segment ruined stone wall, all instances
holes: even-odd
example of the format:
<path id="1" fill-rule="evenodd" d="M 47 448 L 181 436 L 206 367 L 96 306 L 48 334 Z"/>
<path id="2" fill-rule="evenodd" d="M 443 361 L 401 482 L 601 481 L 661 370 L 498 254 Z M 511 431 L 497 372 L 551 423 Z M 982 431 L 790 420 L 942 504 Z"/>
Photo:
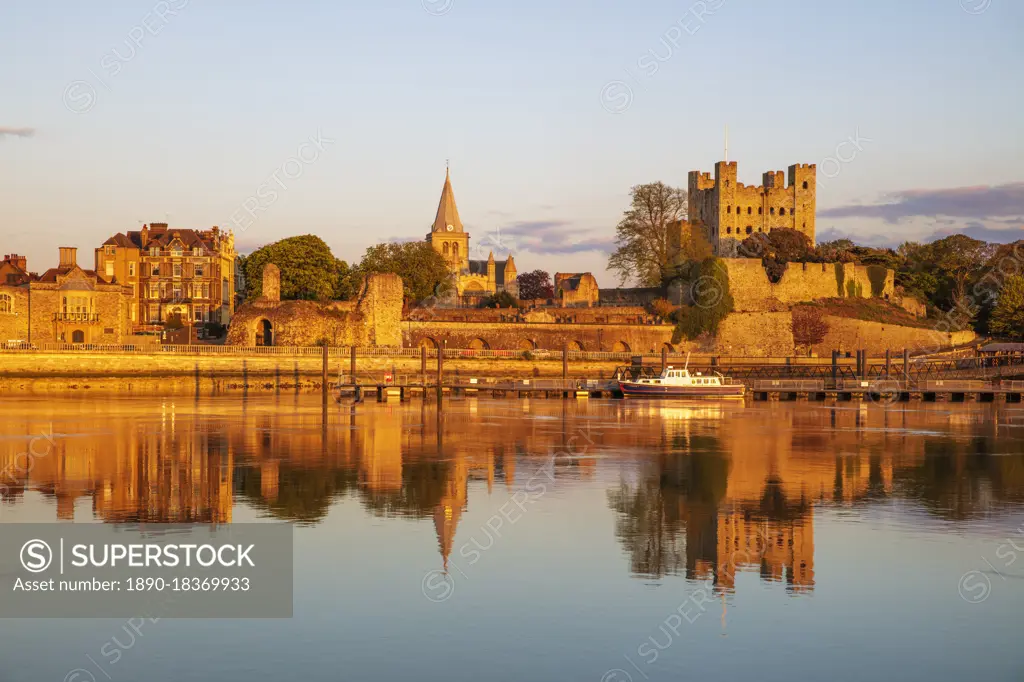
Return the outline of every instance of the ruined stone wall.
<path id="1" fill-rule="evenodd" d="M 269 263 L 264 266 L 262 275 L 263 279 L 262 290 L 262 297 L 271 302 L 275 302 L 280 301 L 280 269 L 274 263 Z"/>
<path id="2" fill-rule="evenodd" d="M 571 350 L 633 352 L 660 352 L 662 347 L 671 342 L 673 325 L 629 325 L 498 323 L 468 323 L 429 321 L 404 321 L 404 345 L 408 347 L 426 346 L 435 347 L 438 343 L 449 348 L 476 348 L 496 350 L 529 350 L 534 349 L 561 350 L 567 343 Z"/>
<path id="3" fill-rule="evenodd" d="M 10 309 L 4 312 L 0 312 L 0 343 L 6 343 L 12 341 L 29 341 L 29 293 L 27 287 L 23 287 L 0 285 L 0 296 L 10 296 Z"/>
<path id="4" fill-rule="evenodd" d="M 863 348 L 876 357 L 883 355 L 887 349 L 896 352 L 908 347 L 913 352 L 934 352 L 956 345 L 968 343 L 976 337 L 971 331 L 947 333 L 925 328 L 908 327 L 830 316 L 825 316 L 829 330 L 823 342 L 813 347 L 813 351 L 820 356 L 830 355 L 831 351 L 852 352 Z M 791 313 L 787 312 L 733 313 L 723 320 L 716 343 L 715 351 L 724 355 L 749 356 L 785 356 L 794 354 Z"/>
<path id="5" fill-rule="evenodd" d="M 262 332 L 264 320 L 269 322 L 273 331 L 273 343 L 278 346 L 311 346 L 325 343 L 334 346 L 401 346 L 402 282 L 398 276 L 390 274 L 371 274 L 366 277 L 357 300 L 349 302 L 273 301 L 263 297 L 242 306 L 237 310 L 231 322 L 226 341 L 228 345 L 253 346 Z"/>
<path id="6" fill-rule="evenodd" d="M 856 264 L 826 263 L 788 263 L 784 274 L 778 283 L 772 285 L 759 259 L 739 258 L 721 259 L 729 271 L 730 291 L 734 299 L 734 311 L 739 312 L 767 311 L 772 309 L 773 300 L 788 304 L 812 301 L 823 298 L 863 298 L 878 297 L 888 300 L 894 295 L 894 272 L 877 266 L 867 266 Z"/>
<path id="7" fill-rule="evenodd" d="M 659 287 L 652 287 L 648 288 L 626 288 L 600 289 L 600 306 L 614 306 L 619 307 L 626 306 L 643 307 L 655 300 L 666 296 L 665 290 Z"/>
<path id="8" fill-rule="evenodd" d="M 554 279 L 555 294 L 562 306 L 590 306 L 598 304 L 600 297 L 600 290 L 596 278 L 589 273 L 556 273 Z M 568 288 L 568 280 L 578 278 L 578 283 L 575 289 Z"/>

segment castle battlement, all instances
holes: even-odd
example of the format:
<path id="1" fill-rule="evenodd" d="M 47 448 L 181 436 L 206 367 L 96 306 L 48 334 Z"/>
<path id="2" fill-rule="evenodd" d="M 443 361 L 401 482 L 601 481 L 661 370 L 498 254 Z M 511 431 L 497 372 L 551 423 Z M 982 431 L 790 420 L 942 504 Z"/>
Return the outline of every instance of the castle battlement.
<path id="1" fill-rule="evenodd" d="M 747 185 L 737 181 L 738 166 L 736 161 L 720 161 L 715 164 L 714 178 L 709 172 L 691 171 L 688 176 L 689 219 L 704 224 L 707 237 L 719 256 L 734 256 L 741 240 L 755 233 L 769 232 L 777 228 L 795 229 L 807 235 L 813 244 L 815 240 L 816 193 L 816 164 L 792 164 L 785 173 L 779 169 L 763 172 L 761 185 Z"/>

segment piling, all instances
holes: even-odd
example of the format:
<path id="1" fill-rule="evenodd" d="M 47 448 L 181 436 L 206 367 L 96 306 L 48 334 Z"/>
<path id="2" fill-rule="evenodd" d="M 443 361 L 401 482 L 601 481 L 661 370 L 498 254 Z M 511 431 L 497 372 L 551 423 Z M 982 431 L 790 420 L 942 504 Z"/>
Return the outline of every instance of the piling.
<path id="1" fill-rule="evenodd" d="M 356 373 L 357 371 L 356 348 L 354 345 L 350 348 L 350 373 L 352 380 L 353 385 L 357 385 Z"/>
<path id="2" fill-rule="evenodd" d="M 322 365 L 322 386 L 323 400 L 326 402 L 328 394 L 328 384 L 329 362 L 329 347 L 325 344 L 323 348 Z"/>
<path id="3" fill-rule="evenodd" d="M 562 367 L 562 377 L 563 389 L 567 391 L 568 389 L 568 343 L 563 343 L 562 360 L 563 360 Z"/>
<path id="4" fill-rule="evenodd" d="M 426 346 L 421 346 L 421 382 L 425 392 L 426 385 L 427 381 L 427 350 Z"/>
<path id="5" fill-rule="evenodd" d="M 890 378 L 891 372 L 891 353 L 889 349 L 886 349 L 885 356 L 885 376 L 887 379 Z"/>
<path id="6" fill-rule="evenodd" d="M 667 349 L 663 346 L 661 350 L 661 370 L 663 374 L 667 367 Z"/>
<path id="7" fill-rule="evenodd" d="M 437 392 L 438 410 L 442 409 L 443 403 L 443 390 L 442 386 L 443 382 L 443 375 L 444 353 L 443 349 L 439 345 L 438 349 L 437 372 L 437 384 L 436 388 Z"/>

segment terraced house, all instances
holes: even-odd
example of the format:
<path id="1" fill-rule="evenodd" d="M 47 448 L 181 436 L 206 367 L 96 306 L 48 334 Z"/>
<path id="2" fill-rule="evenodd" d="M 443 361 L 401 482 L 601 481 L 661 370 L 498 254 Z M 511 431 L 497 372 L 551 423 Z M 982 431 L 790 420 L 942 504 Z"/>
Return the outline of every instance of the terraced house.
<path id="1" fill-rule="evenodd" d="M 95 250 L 96 271 L 130 287 L 133 299 L 131 318 L 137 330 L 164 324 L 175 317 L 185 324 L 200 325 L 207 322 L 229 324 L 235 308 L 236 258 L 233 234 L 213 226 L 210 230 L 172 229 L 165 223 L 151 223 L 140 230 L 116 234 Z"/>

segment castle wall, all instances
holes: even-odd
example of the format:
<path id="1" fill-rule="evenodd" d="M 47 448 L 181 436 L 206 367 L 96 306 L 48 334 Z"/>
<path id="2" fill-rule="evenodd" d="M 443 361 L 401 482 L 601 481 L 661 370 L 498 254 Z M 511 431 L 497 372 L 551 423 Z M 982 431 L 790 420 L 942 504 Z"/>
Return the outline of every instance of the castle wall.
<path id="1" fill-rule="evenodd" d="M 759 258 L 722 258 L 729 272 L 730 291 L 734 299 L 734 311 L 739 312 L 770 311 L 775 301 L 788 304 L 805 302 L 823 298 L 863 298 L 878 297 L 888 300 L 894 296 L 894 272 L 877 266 L 867 266 L 856 264 L 826 263 L 788 263 L 780 282 L 772 284 Z"/>
<path id="2" fill-rule="evenodd" d="M 433 347 L 438 343 L 449 348 L 471 348 L 519 350 L 542 349 L 558 351 L 567 343 L 572 350 L 659 353 L 663 347 L 670 343 L 674 327 L 670 325 L 619 325 L 519 323 L 489 323 L 422 321 L 404 321 L 404 346 L 411 347 L 424 346 Z"/>

